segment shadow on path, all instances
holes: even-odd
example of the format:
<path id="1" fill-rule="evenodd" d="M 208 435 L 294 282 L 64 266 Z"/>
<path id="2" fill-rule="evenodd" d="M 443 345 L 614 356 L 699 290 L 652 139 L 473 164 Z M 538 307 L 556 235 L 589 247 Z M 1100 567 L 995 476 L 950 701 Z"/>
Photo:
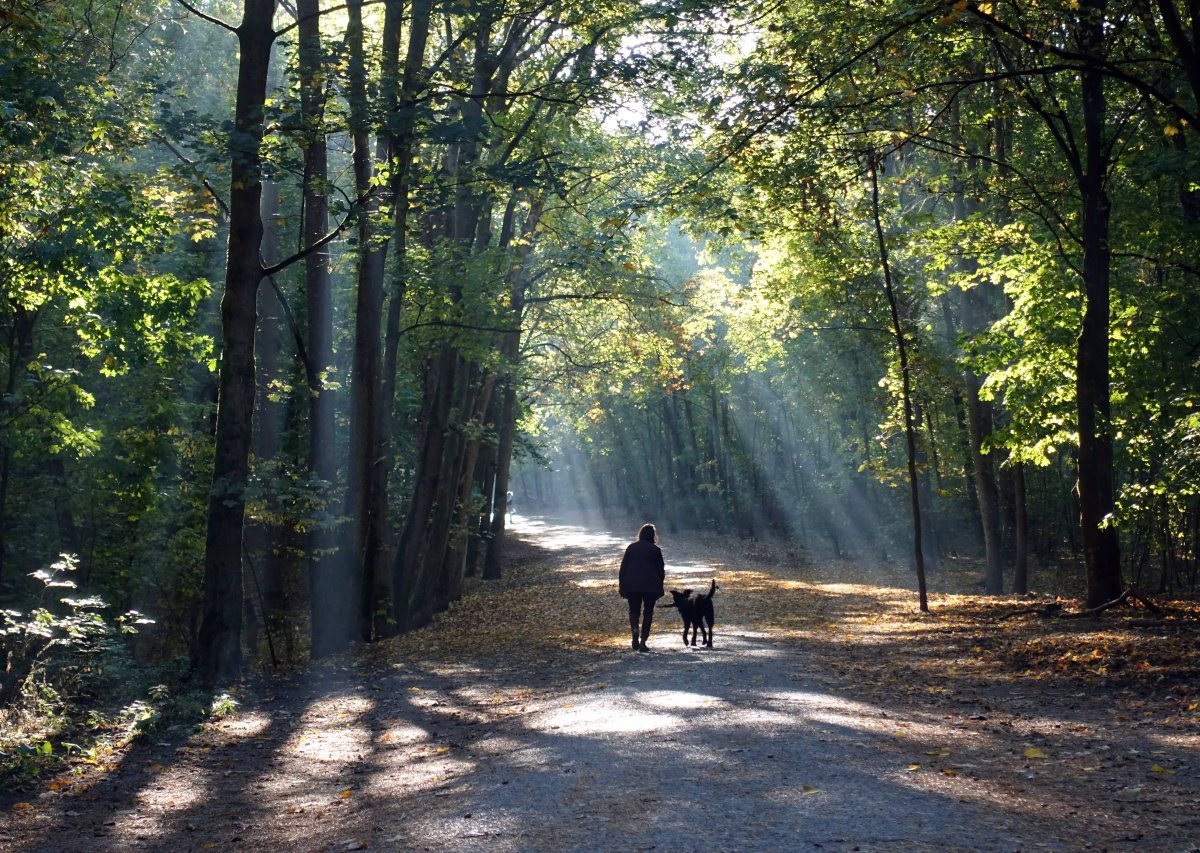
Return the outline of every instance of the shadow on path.
<path id="1" fill-rule="evenodd" d="M 925 702 L 912 702 L 912 685 L 863 685 L 834 668 L 851 651 L 835 622 L 763 620 L 764 600 L 785 613 L 837 613 L 850 620 L 882 605 L 862 590 L 815 587 L 787 574 L 705 546 L 665 543 L 670 585 L 720 578 L 715 649 L 683 647 L 672 611 L 660 611 L 650 655 L 625 648 L 623 603 L 616 597 L 616 566 L 625 538 L 557 520 L 518 518 L 514 533 L 529 543 L 504 582 L 474 585 L 463 602 L 424 630 L 352 662 L 318 667 L 247 703 L 237 715 L 190 736 L 175 733 L 134 749 L 121 767 L 83 794 L 50 797 L 29 814 L 4 814 L 0 845 L 12 850 L 426 850 L 447 851 L 674 850 L 1055 850 L 1190 849 L 1179 842 L 1200 820 L 1172 806 L 1196 799 L 1197 739 L 1164 745 L 1148 729 L 1102 729 L 1071 717 L 1069 701 L 1018 687 L 991 693 L 933 690 Z M 1171 800 L 1149 824 L 1113 822 L 1130 800 Z M 900 636 L 853 654 L 918 660 L 922 649 Z M 510 615 L 497 626 L 480 626 L 476 612 L 485 605 Z M 1061 774 L 1079 774 L 1074 787 L 1049 784 Z M 1172 767 L 1171 777 L 1147 771 L 1151 761 Z"/>

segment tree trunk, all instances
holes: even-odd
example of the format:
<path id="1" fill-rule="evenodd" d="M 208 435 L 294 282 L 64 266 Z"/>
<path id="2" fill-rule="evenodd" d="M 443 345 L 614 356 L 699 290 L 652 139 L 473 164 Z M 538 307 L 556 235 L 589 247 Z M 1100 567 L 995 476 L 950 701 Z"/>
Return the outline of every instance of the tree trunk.
<path id="1" fill-rule="evenodd" d="M 1086 67 L 1080 76 L 1085 144 L 1083 169 L 1079 181 L 1082 205 L 1084 316 L 1077 342 L 1076 385 L 1079 439 L 1078 484 L 1081 533 L 1087 577 L 1087 607 L 1095 607 L 1118 598 L 1122 590 L 1119 542 L 1115 519 L 1114 457 L 1110 397 L 1109 332 L 1111 249 L 1109 243 L 1111 206 L 1107 193 L 1108 150 L 1105 137 L 1106 103 L 1103 87 L 1104 76 L 1098 67 Z M 1079 21 L 1081 49 L 1097 56 L 1105 44 L 1105 0 L 1084 2 Z"/>
<path id="2" fill-rule="evenodd" d="M 918 585 L 919 607 L 922 612 L 928 612 L 928 606 L 921 521 L 920 483 L 917 467 L 917 453 L 910 371 L 905 332 L 901 321 L 898 300 L 893 283 L 886 242 L 880 212 L 877 156 L 872 152 L 867 155 L 872 195 L 872 211 L 885 288 L 902 380 L 902 394 L 913 535 L 913 556 Z"/>
<path id="3" fill-rule="evenodd" d="M 500 579 L 502 571 L 502 560 L 507 514 L 507 494 L 516 429 L 517 397 L 517 366 L 520 352 L 521 330 L 529 281 L 529 258 L 534 248 L 537 231 L 544 209 L 544 198 L 540 196 L 531 203 L 523 225 L 515 259 L 509 267 L 510 322 L 514 328 L 503 333 L 499 347 L 507 372 L 502 381 L 502 397 L 498 427 L 499 434 L 496 452 L 496 508 L 491 521 L 491 534 L 488 540 L 483 572 L 484 579 Z M 515 192 L 506 212 L 506 226 L 503 231 L 502 242 L 507 244 L 514 227 L 511 221 L 516 197 Z"/>
<path id="4" fill-rule="evenodd" d="M 285 343 L 283 308 L 275 287 L 259 288 L 259 321 L 255 348 L 258 380 L 258 407 L 254 441 L 254 455 L 260 466 L 280 457 L 281 439 L 287 406 L 283 399 L 272 399 L 270 384 L 279 378 L 281 357 Z M 249 568 L 260 572 L 254 580 L 256 586 L 247 600 L 256 598 L 272 652 L 272 662 L 277 664 L 271 635 L 272 625 L 278 624 L 286 606 L 286 573 L 288 564 L 282 553 L 281 543 L 285 534 L 278 520 L 285 511 L 271 491 L 262 496 L 264 510 L 258 523 L 247 529 L 247 549 L 254 561 Z M 269 266 L 278 259 L 278 233 L 275 225 L 279 203 L 278 187 L 272 180 L 264 179 L 261 208 L 264 231 L 260 258 Z M 253 614 L 253 607 L 246 607 L 246 613 Z M 247 646 L 253 650 L 257 644 L 251 643 Z"/>
<path id="5" fill-rule="evenodd" d="M 34 331 L 40 309 L 28 309 L 16 303 L 10 303 L 13 319 L 8 341 L 8 368 L 4 396 L 0 400 L 0 415 L 7 415 L 7 408 L 17 405 L 19 397 L 18 391 L 22 378 L 27 377 L 28 367 L 34 356 Z M 4 437 L 0 454 L 0 578 L 8 555 L 8 496 L 12 475 L 12 450 L 8 438 Z"/>
<path id="6" fill-rule="evenodd" d="M 455 412 L 462 422 L 474 411 L 471 383 L 476 377 L 475 366 L 449 341 L 442 344 L 437 358 L 426 361 L 423 404 L 423 421 L 419 434 L 417 472 L 413 495 L 393 567 L 397 604 L 396 621 L 402 630 L 422 625 L 449 597 L 452 584 L 446 574 L 446 563 L 462 485 L 458 478 L 474 474 L 464 470 L 462 455 L 469 448 L 464 436 L 464 423 L 454 423 Z M 487 239 L 486 197 L 480 183 L 475 180 L 483 132 L 483 105 L 496 67 L 490 52 L 491 12 L 481 11 L 475 26 L 470 94 L 459 102 L 462 119 L 462 137 L 447 149 L 443 179 L 454 184 L 453 202 L 441 226 L 457 258 L 450 268 L 458 270 Z M 448 299 L 453 306 L 460 306 L 464 299 L 463 282 L 451 272 L 446 283 Z"/>
<path id="7" fill-rule="evenodd" d="M 484 420 L 496 379 L 495 374 L 489 371 L 482 379 L 471 383 L 471 393 L 475 398 L 470 421 L 464 427 L 464 447 L 459 459 L 457 509 L 453 523 L 442 576 L 446 578 L 444 599 L 437 602 L 439 609 L 461 598 L 466 561 L 467 541 L 470 534 L 469 521 L 475 482 L 475 469 L 484 435 Z"/>
<path id="8" fill-rule="evenodd" d="M 416 132 L 413 109 L 423 84 L 421 79 L 432 5 L 431 0 L 416 0 L 411 4 L 408 44 L 401 78 L 399 55 L 403 7 L 399 0 L 387 0 L 383 45 L 384 98 L 387 109 L 388 147 L 391 172 L 390 193 L 393 208 L 392 233 L 394 260 L 385 329 L 379 412 L 378 439 L 380 465 L 376 466 L 375 490 L 377 507 L 380 513 L 378 559 L 374 570 L 377 607 L 373 631 L 377 638 L 395 632 L 396 576 L 388 564 L 395 559 L 386 515 L 389 504 L 388 464 L 392 455 L 393 414 L 401 333 L 400 326 L 408 285 L 408 224 L 410 208 L 410 171 Z"/>
<path id="9" fill-rule="evenodd" d="M 984 449 L 984 441 L 993 432 L 993 409 L 989 402 L 980 399 L 979 393 L 981 380 L 970 370 L 963 372 L 966 386 L 970 452 L 976 487 L 976 496 L 979 510 L 985 557 L 985 589 L 988 594 L 997 595 L 1003 593 L 1003 561 L 1001 548 L 999 488 L 991 456 Z"/>
<path id="10" fill-rule="evenodd" d="M 263 275 L 260 254 L 262 231 L 260 212 L 261 186 L 261 152 L 268 73 L 275 34 L 272 24 L 276 0 L 244 0 L 244 17 L 237 31 L 240 53 L 233 135 L 230 139 L 231 157 L 229 202 L 230 216 L 225 287 L 221 308 L 223 349 L 220 366 L 215 455 L 207 516 L 203 615 L 198 639 L 197 670 L 204 683 L 211 685 L 233 681 L 241 671 L 242 568 L 241 551 L 255 392 L 254 346 L 257 290 Z"/>
<path id="11" fill-rule="evenodd" d="M 1013 592 L 1019 594 L 1028 593 L 1028 526 L 1024 464 L 1019 462 L 1012 466 L 1012 478 L 1014 521 L 1014 561 Z"/>
<path id="12" fill-rule="evenodd" d="M 407 630 L 422 625 L 429 584 L 428 559 L 431 518 L 437 498 L 441 463 L 450 427 L 450 382 L 443 378 L 452 371 L 456 354 L 450 344 L 443 344 L 438 355 L 425 361 L 422 410 L 418 430 L 418 455 L 412 497 L 393 565 L 393 576 L 397 599 L 395 615 L 400 629 Z"/>
<path id="13" fill-rule="evenodd" d="M 988 594 L 997 595 L 1003 593 L 1003 561 L 1001 539 L 1000 493 L 995 466 L 991 455 L 985 452 L 984 443 L 994 430 L 994 411 L 991 403 L 980 398 L 982 379 L 968 367 L 961 371 L 966 394 L 967 426 L 971 480 L 978 510 L 985 565 L 985 589 Z M 996 286 L 985 280 L 976 280 L 972 288 L 962 293 L 963 323 L 965 333 L 973 338 L 985 330 L 992 320 L 988 309 L 990 291 Z M 959 182 L 956 187 L 954 201 L 955 218 L 963 223 L 976 205 L 968 203 L 964 186 Z M 963 258 L 959 262 L 959 269 L 974 274 L 977 266 L 974 261 Z M 1003 156 L 1002 151 L 997 154 L 1000 163 Z M 956 128 L 960 127 L 956 113 Z"/>
<path id="14" fill-rule="evenodd" d="M 491 525 L 491 534 L 487 545 L 482 576 L 486 580 L 499 580 L 502 575 L 505 531 L 508 508 L 507 495 L 511 469 L 511 460 L 516 429 L 516 415 L 517 391 L 514 377 L 510 375 L 504 381 L 500 408 L 499 439 L 496 455 L 495 501 Z"/>
<path id="15" fill-rule="evenodd" d="M 323 247 L 305 256 L 305 285 L 307 316 L 307 350 L 310 368 L 308 403 L 309 416 L 308 467 L 313 489 L 325 497 L 326 505 L 307 535 L 312 656 L 317 659 L 344 649 L 350 640 L 348 586 L 341 580 L 336 554 L 336 535 L 327 498 L 337 479 L 335 449 L 334 392 L 328 387 L 327 374 L 333 369 L 332 326 L 332 293 L 329 252 Z M 299 19 L 298 51 L 304 156 L 302 244 L 306 248 L 315 245 L 328 231 L 327 164 L 328 156 L 324 123 L 324 73 L 319 23 L 319 0 L 296 0 Z"/>
<path id="16" fill-rule="evenodd" d="M 918 475 L 918 486 L 921 521 L 923 562 L 926 569 L 937 567 L 939 556 L 936 528 L 933 517 L 933 496 L 934 490 L 930 473 L 931 463 L 927 450 L 935 441 L 921 398 L 913 393 L 911 403 L 914 426 L 915 469 Z"/>
<path id="17" fill-rule="evenodd" d="M 381 541 L 380 527 L 387 512 L 379 507 L 376 485 L 379 481 L 377 467 L 385 463 L 380 456 L 383 277 L 387 241 L 375 234 L 374 219 L 381 205 L 372 187 L 374 172 L 363 38 L 362 0 L 348 3 L 349 87 L 350 126 L 353 143 L 352 157 L 357 197 L 363 202 L 357 215 L 358 235 L 358 263 L 355 334 L 350 383 L 350 431 L 347 487 L 344 508 L 348 529 L 342 556 L 345 567 L 344 579 L 349 583 L 356 606 L 354 636 L 365 642 L 372 640 L 375 615 L 378 608 L 376 573 Z"/>

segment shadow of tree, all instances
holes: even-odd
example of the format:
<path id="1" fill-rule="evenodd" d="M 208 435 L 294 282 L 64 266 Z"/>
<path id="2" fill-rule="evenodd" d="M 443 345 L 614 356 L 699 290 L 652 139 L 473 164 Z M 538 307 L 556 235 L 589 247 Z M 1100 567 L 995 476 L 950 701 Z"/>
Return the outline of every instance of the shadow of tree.
<path id="1" fill-rule="evenodd" d="M 941 615 L 918 617 L 909 591 L 834 581 L 801 565 L 770 565 L 709 543 L 668 547 L 668 572 L 682 584 L 719 577 L 716 648 L 684 648 L 668 612 L 661 612 L 649 655 L 627 651 L 615 577 L 621 539 L 542 520 L 512 552 L 514 563 L 502 582 L 472 582 L 464 599 L 428 628 L 370 648 L 356 658 L 323 664 L 259 693 L 234 716 L 195 733 L 167 732 L 131 750 L 122 765 L 84 792 L 51 797 L 27 814 L 6 813 L 0 843 L 13 850 L 395 850 L 798 849 L 1013 850 L 1034 846 L 1063 850 L 1148 844 L 1156 849 L 1184 849 L 1200 832 L 1196 811 L 1200 736 L 1167 682 L 1154 687 L 1068 673 L 1049 680 L 1013 661 L 1012 644 L 1043 638 L 1055 627 L 1083 637 L 1115 629 L 1107 626 L 1007 626 L 1001 633 L 963 602 L 944 601 Z"/>

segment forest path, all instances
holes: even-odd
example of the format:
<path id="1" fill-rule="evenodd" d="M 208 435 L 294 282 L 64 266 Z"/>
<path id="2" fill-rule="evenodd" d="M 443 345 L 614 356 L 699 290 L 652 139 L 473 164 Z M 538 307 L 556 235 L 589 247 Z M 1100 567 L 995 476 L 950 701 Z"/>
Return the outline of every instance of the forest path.
<path id="1" fill-rule="evenodd" d="M 237 713 L 195 732 L 155 732 L 102 775 L 49 792 L 28 809 L 0 814 L 0 848 L 8 850 L 427 850 L 438 851 L 771 850 L 1191 850 L 1200 833 L 1196 728 L 1150 731 L 1095 712 L 1096 703 L 1062 687 L 999 682 L 992 673 L 971 671 L 971 648 L 955 658 L 956 636 L 906 634 L 921 622 L 909 591 L 829 582 L 791 553 L 771 554 L 728 539 L 665 541 L 669 587 L 719 579 L 715 648 L 684 648 L 674 610 L 659 609 L 649 655 L 629 650 L 624 605 L 616 594 L 614 573 L 626 538 L 573 525 L 517 518 L 511 568 L 502 582 L 472 584 L 465 599 L 428 628 L 249 692 Z"/>

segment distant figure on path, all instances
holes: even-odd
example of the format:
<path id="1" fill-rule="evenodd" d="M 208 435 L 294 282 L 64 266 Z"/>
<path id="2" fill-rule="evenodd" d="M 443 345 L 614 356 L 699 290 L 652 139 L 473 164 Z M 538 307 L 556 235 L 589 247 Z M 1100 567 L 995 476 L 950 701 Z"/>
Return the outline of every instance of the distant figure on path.
<path id="1" fill-rule="evenodd" d="M 636 541 L 627 546 L 622 559 L 619 572 L 619 592 L 622 598 L 627 598 L 633 650 L 648 652 L 646 642 L 650 633 L 655 602 L 664 595 L 665 565 L 663 553 L 656 543 L 657 537 L 654 525 L 646 524 L 641 527 Z"/>
<path id="2" fill-rule="evenodd" d="M 511 525 L 513 518 L 513 499 L 514 495 L 512 491 L 506 491 L 506 506 L 507 520 Z"/>

